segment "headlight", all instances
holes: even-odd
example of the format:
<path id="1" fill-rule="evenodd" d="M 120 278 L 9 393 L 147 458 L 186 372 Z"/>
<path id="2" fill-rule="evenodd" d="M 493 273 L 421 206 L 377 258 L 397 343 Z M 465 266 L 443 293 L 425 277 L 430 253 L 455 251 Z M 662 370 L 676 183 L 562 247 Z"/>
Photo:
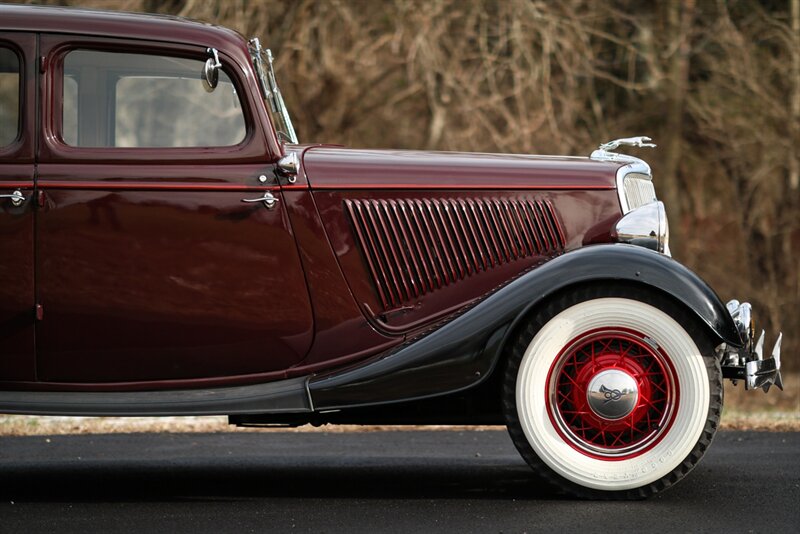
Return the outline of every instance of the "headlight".
<path id="1" fill-rule="evenodd" d="M 669 236 L 668 222 L 664 205 L 662 201 L 655 201 L 636 208 L 624 215 L 615 225 L 613 235 L 616 241 L 645 247 L 665 254 L 670 255 L 668 240 Z"/>

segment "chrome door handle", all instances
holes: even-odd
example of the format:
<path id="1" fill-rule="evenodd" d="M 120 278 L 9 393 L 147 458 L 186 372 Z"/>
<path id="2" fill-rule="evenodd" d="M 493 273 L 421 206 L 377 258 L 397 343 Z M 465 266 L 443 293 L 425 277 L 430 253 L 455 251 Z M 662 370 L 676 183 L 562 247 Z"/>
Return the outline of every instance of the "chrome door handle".
<path id="1" fill-rule="evenodd" d="M 275 197 L 270 191 L 266 191 L 263 197 L 252 199 L 242 199 L 242 202 L 252 203 L 257 202 L 263 202 L 265 206 L 269 209 L 273 209 L 276 205 L 280 198 Z"/>
<path id="2" fill-rule="evenodd" d="M 21 206 L 25 199 L 25 197 L 20 190 L 16 190 L 9 194 L 0 194 L 0 198 L 7 198 L 11 199 L 12 205 L 16 207 Z"/>

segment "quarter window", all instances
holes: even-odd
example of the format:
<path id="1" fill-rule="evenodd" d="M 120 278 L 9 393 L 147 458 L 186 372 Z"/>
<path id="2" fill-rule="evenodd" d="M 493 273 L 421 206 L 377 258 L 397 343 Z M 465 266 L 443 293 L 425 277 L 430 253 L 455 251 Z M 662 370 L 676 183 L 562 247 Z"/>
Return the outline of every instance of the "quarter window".
<path id="1" fill-rule="evenodd" d="M 64 62 L 62 136 L 65 143 L 80 147 L 219 147 L 235 145 L 244 140 L 246 131 L 244 114 L 236 88 L 228 75 L 220 71 L 217 88 L 208 92 L 200 76 L 205 62 L 191 59 L 150 55 L 77 50 L 67 54 Z"/>
<path id="2" fill-rule="evenodd" d="M 0 148 L 13 143 L 19 135 L 20 101 L 20 65 L 18 57 L 11 49 L 0 47 Z"/>

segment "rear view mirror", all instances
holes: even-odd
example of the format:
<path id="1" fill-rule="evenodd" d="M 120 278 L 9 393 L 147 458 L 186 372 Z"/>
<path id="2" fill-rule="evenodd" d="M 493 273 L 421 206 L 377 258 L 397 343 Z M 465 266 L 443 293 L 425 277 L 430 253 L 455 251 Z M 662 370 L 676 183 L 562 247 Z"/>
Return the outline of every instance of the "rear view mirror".
<path id="1" fill-rule="evenodd" d="M 203 69 L 201 76 L 205 90 L 208 92 L 213 92 L 217 86 L 219 78 L 219 70 L 221 66 L 218 55 L 218 51 L 213 48 L 208 48 L 207 52 L 210 56 L 205 63 Z"/>

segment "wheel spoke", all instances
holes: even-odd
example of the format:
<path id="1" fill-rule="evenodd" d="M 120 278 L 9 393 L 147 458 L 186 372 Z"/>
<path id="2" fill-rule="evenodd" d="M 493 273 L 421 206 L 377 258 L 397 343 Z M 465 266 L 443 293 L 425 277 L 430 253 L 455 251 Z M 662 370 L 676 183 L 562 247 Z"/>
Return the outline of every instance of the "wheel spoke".
<path id="1" fill-rule="evenodd" d="M 573 440 L 594 454 L 599 450 L 613 454 L 617 451 L 629 450 L 653 439 L 660 432 L 653 422 L 663 418 L 671 398 L 669 383 L 663 357 L 641 338 L 621 332 L 609 332 L 592 336 L 585 341 L 577 344 L 563 359 L 555 381 L 556 392 L 554 408 L 573 436 Z M 597 375 L 613 369 L 617 376 L 628 376 L 634 380 L 636 400 L 629 412 L 621 418 L 606 418 L 597 400 L 594 407 L 585 395 L 599 384 L 592 381 Z M 601 391 L 611 392 L 606 402 L 618 401 L 613 396 L 614 389 L 604 385 L 607 389 Z"/>

